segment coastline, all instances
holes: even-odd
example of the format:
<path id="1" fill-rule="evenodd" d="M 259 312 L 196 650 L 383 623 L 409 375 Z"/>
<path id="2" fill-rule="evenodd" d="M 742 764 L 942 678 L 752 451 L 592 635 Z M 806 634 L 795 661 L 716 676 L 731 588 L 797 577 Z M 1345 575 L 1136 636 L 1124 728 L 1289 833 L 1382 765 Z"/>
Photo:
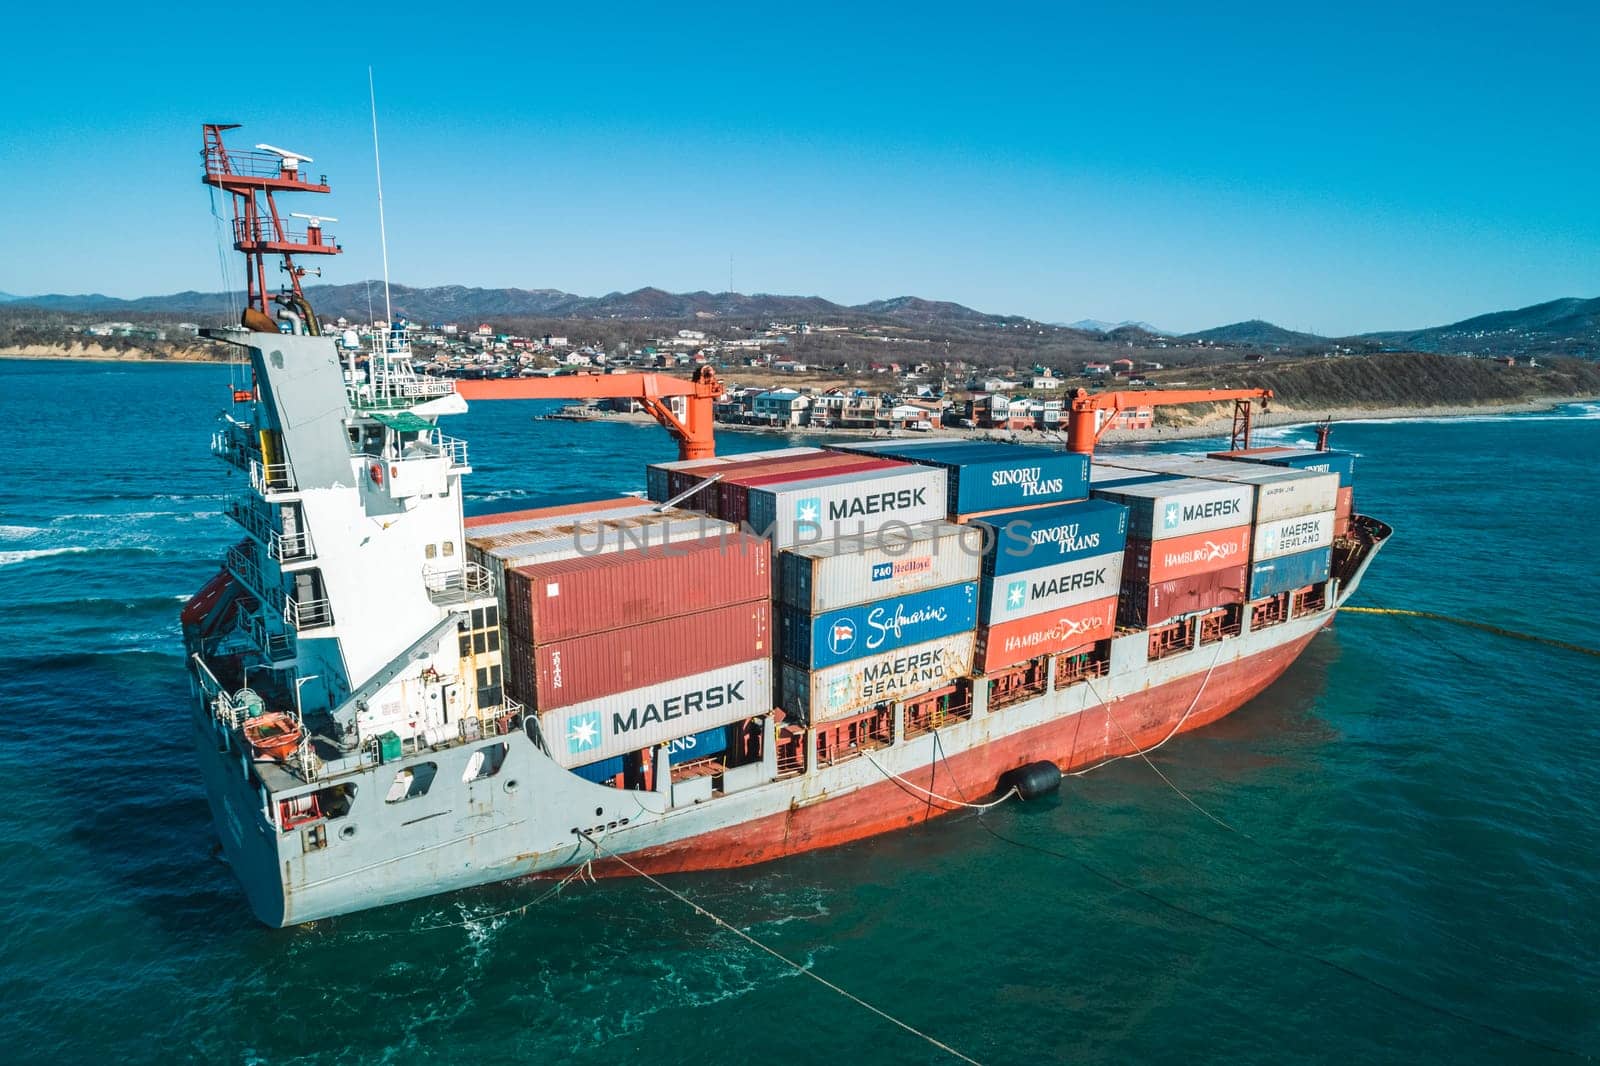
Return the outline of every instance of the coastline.
<path id="1" fill-rule="evenodd" d="M 0 350 L 0 360 L 37 361 L 66 361 L 88 363 L 216 364 L 225 366 L 230 360 L 225 356 L 200 348 L 182 348 L 159 356 L 147 350 L 141 349 L 120 350 L 99 345 L 75 345 L 66 349 L 48 345 L 30 345 Z"/>

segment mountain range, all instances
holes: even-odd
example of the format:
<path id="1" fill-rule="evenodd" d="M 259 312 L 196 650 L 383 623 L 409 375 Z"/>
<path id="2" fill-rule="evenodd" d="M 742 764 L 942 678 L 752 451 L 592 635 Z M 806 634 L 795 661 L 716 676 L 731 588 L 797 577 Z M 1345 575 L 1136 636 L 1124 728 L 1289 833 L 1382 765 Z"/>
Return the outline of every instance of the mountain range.
<path id="1" fill-rule="evenodd" d="M 394 284 L 390 296 L 396 312 L 418 322 L 474 322 L 508 318 L 685 320 L 703 317 L 746 320 L 837 321 L 907 327 L 985 328 L 1040 327 L 1046 325 L 1023 316 L 992 315 L 952 302 L 905 296 L 845 306 L 816 296 L 696 292 L 674 294 L 654 287 L 590 298 L 553 289 L 477 288 L 458 286 L 414 287 Z M 1337 344 L 1368 350 L 1402 350 L 1449 353 L 1512 354 L 1555 352 L 1593 357 L 1600 352 L 1600 299 L 1565 298 L 1518 309 L 1490 313 L 1442 326 L 1333 338 L 1289 330 L 1261 320 L 1249 320 L 1182 335 L 1180 339 L 1203 341 L 1230 347 L 1308 352 Z M 190 291 L 168 295 L 125 299 L 97 295 L 0 296 L 7 309 L 23 307 L 107 315 L 127 312 L 209 316 L 225 314 L 240 301 L 238 296 Z M 361 283 L 311 286 L 305 292 L 322 316 L 367 320 L 382 310 L 382 283 Z M 1169 336 L 1140 321 L 1114 323 L 1085 318 L 1064 327 L 1119 339 L 1140 334 Z"/>

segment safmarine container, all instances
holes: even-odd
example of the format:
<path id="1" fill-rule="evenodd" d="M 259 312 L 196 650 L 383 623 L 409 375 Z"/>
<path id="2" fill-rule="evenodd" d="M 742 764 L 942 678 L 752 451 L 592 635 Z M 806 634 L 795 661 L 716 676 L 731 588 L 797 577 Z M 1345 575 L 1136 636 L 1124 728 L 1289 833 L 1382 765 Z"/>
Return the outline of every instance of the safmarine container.
<path id="1" fill-rule="evenodd" d="M 647 485 L 647 498 L 658 502 L 668 500 L 673 494 L 668 491 L 669 476 L 677 472 L 687 475 L 699 474 L 690 484 L 708 477 L 717 472 L 717 468 L 731 464 L 783 458 L 799 455 L 816 453 L 821 450 L 813 447 L 792 447 L 788 448 L 716 456 L 708 459 L 682 460 L 648 465 L 646 469 Z"/>
<path id="2" fill-rule="evenodd" d="M 1320 514 L 1293 518 L 1257 525 L 1253 539 L 1252 562 L 1258 562 L 1332 546 L 1335 517 L 1331 510 Z"/>
<path id="3" fill-rule="evenodd" d="M 1251 568 L 1249 598 L 1254 600 L 1276 595 L 1327 580 L 1331 571 L 1331 550 L 1326 547 L 1256 562 Z"/>
<path id="4" fill-rule="evenodd" d="M 975 652 L 975 669 L 980 673 L 991 673 L 1043 655 L 1066 652 L 1114 635 L 1118 596 L 1108 597 L 978 629 Z"/>
<path id="5" fill-rule="evenodd" d="M 1178 478 L 1168 481 L 1094 489 L 1094 496 L 1122 503 L 1129 507 L 1129 535 L 1157 540 L 1229 528 L 1250 522 L 1254 491 L 1251 487 L 1190 478 Z"/>
<path id="6" fill-rule="evenodd" d="M 895 460 L 826 452 L 823 458 L 780 464 L 753 474 L 726 479 L 717 484 L 717 517 L 739 524 L 748 518 L 748 493 L 750 488 L 770 485 L 797 484 L 805 480 L 842 476 L 869 470 L 905 466 Z"/>
<path id="7" fill-rule="evenodd" d="M 749 517 L 746 527 L 758 535 L 768 535 L 777 549 L 883 529 L 887 523 L 894 529 L 945 517 L 946 470 L 919 466 L 899 466 L 841 476 L 750 489 L 748 495 Z"/>
<path id="8" fill-rule="evenodd" d="M 804 667 L 820 668 L 972 630 L 977 618 L 978 583 L 965 582 L 811 615 L 788 607 L 781 611 L 780 647 L 784 661 Z"/>
<path id="9" fill-rule="evenodd" d="M 763 539 L 737 533 L 725 537 L 529 566 L 505 572 L 505 630 L 536 645 L 659 619 L 669 618 L 766 597 L 771 587 L 770 548 Z"/>
<path id="10" fill-rule="evenodd" d="M 780 667 L 780 706 L 807 724 L 821 724 L 864 712 L 881 703 L 902 700 L 951 685 L 959 678 L 971 674 L 975 634 L 967 632 L 814 671 L 787 664 Z"/>
<path id="11" fill-rule="evenodd" d="M 1246 451 L 1209 453 L 1212 458 L 1291 468 L 1316 472 L 1329 472 L 1338 474 L 1341 487 L 1352 487 L 1353 481 L 1355 455 L 1348 452 L 1282 448 L 1254 449 Z"/>
<path id="12" fill-rule="evenodd" d="M 977 579 L 981 571 L 984 536 L 972 527 L 937 521 L 912 526 L 908 531 L 893 529 L 862 538 L 841 538 L 793 548 L 778 554 L 777 562 L 781 602 L 803 612 L 816 613 Z"/>
<path id="13" fill-rule="evenodd" d="M 1179 579 L 1136 586 L 1125 583 L 1119 601 L 1119 623 L 1140 629 L 1155 626 L 1180 615 L 1243 602 L 1250 568 L 1244 565 L 1206 572 Z"/>
<path id="14" fill-rule="evenodd" d="M 1123 574 L 1124 582 L 1138 585 L 1175 580 L 1212 570 L 1235 567 L 1249 560 L 1253 526 L 1243 525 L 1235 528 L 1156 541 L 1130 537 L 1125 555 Z"/>
<path id="15" fill-rule="evenodd" d="M 553 760 L 565 767 L 582 766 L 769 712 L 771 708 L 772 680 L 770 657 L 764 656 L 539 713 L 540 726 Z"/>
<path id="16" fill-rule="evenodd" d="M 1085 558 L 1080 558 L 1005 576 L 986 576 L 983 583 L 979 618 L 987 625 L 993 625 L 1102 598 L 1116 594 L 1122 581 L 1123 553 L 1119 551 Z"/>
<path id="17" fill-rule="evenodd" d="M 998 514 L 973 522 L 974 526 L 987 528 L 992 545 L 984 560 L 984 573 L 997 576 L 1018 573 L 1053 564 L 1122 550 L 1128 531 L 1128 508 L 1114 501 L 1089 499 L 1054 507 Z"/>
<path id="18" fill-rule="evenodd" d="M 543 711 L 656 684 L 772 653 L 769 601 L 765 599 L 535 646 L 507 636 L 505 659 L 531 660 L 533 667 L 533 706 Z"/>
<path id="19" fill-rule="evenodd" d="M 861 451 L 944 468 L 949 472 L 947 511 L 953 516 L 1080 499 L 1088 494 L 1089 456 L 1036 446 L 964 441 L 942 441 L 905 444 L 871 444 L 860 446 Z"/>

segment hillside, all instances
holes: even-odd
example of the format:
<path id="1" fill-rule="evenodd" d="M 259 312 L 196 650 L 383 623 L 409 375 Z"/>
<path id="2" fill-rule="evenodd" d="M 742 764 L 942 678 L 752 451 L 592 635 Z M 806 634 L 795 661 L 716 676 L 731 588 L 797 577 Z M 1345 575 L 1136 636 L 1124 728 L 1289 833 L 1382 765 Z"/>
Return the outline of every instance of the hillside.
<path id="1" fill-rule="evenodd" d="M 1222 326 L 1184 335 L 1184 339 L 1203 341 L 1223 345 L 1253 348 L 1273 348 L 1296 349 L 1324 346 L 1328 343 L 1327 339 L 1316 335 L 1292 331 L 1263 320 L 1255 319 Z"/>
<path id="2" fill-rule="evenodd" d="M 1514 310 L 1485 314 L 1444 326 L 1412 331 L 1391 331 L 1368 334 L 1363 337 L 1399 349 L 1445 353 L 1514 354 L 1553 352 L 1593 358 L 1600 350 L 1600 299 L 1565 298 Z"/>

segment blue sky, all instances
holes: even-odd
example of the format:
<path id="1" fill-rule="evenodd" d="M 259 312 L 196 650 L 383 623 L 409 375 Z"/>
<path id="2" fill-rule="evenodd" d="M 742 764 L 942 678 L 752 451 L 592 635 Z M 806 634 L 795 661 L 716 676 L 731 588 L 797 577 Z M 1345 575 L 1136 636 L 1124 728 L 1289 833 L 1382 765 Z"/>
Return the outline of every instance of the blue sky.
<path id="1" fill-rule="evenodd" d="M 750 291 L 811 294 L 851 303 L 907 293 L 1053 321 L 1135 318 L 1186 331 L 1255 316 L 1323 334 L 1423 326 L 1562 296 L 1600 294 L 1600 7 L 1487 5 L 1119 5 L 1116 12 L 1069 5 L 629 6 L 462 6 L 459 20 L 428 7 L 304 5 L 268 19 L 230 20 L 228 6 L 136 10 L 75 4 L 67 18 L 9 15 L 0 134 L 0 291 L 147 294 L 221 287 L 214 234 L 197 166 L 202 121 L 244 122 L 243 136 L 312 154 L 335 194 L 291 208 L 332 214 L 346 254 L 329 262 L 326 281 L 354 281 L 380 273 L 366 83 L 367 64 L 376 68 L 393 279 L 404 283 L 556 288 L 588 295 L 653 285 L 677 291 L 728 288 Z"/>

